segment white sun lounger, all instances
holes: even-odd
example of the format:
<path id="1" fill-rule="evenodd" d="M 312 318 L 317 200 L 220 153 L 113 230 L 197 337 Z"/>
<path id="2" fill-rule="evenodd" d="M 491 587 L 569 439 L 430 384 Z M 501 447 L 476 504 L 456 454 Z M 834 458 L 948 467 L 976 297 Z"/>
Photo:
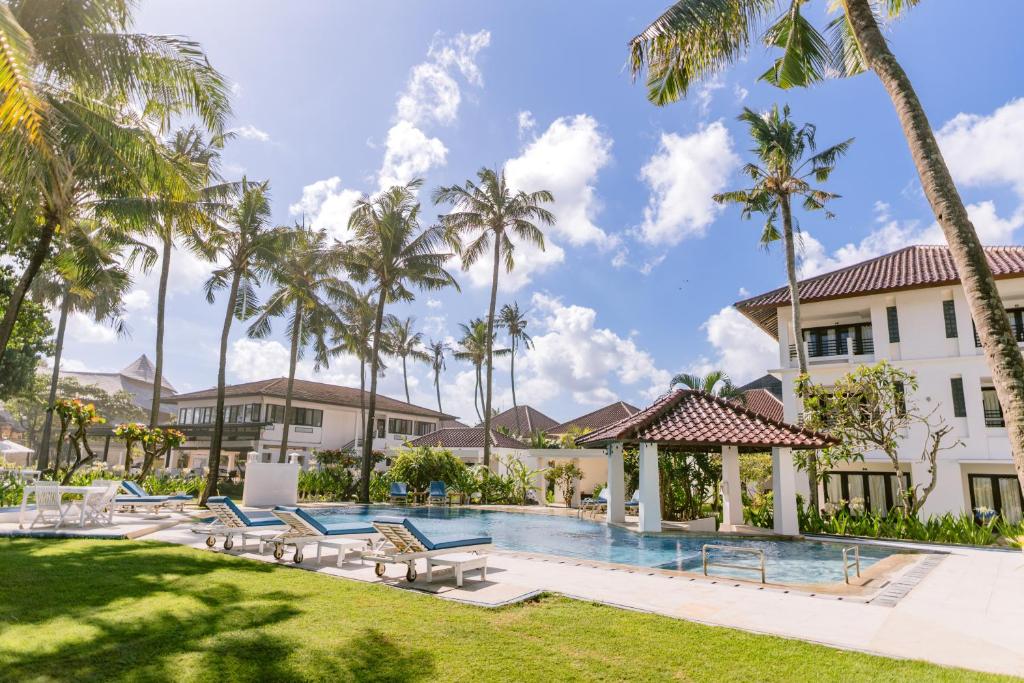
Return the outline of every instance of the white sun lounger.
<path id="1" fill-rule="evenodd" d="M 274 557 L 279 560 L 283 558 L 286 545 L 293 545 L 295 549 L 292 562 L 299 563 L 303 562 L 303 550 L 306 545 L 343 539 L 350 540 L 362 540 L 366 542 L 367 548 L 371 547 L 372 542 L 380 538 L 379 532 L 373 527 L 361 522 L 324 524 L 301 508 L 295 507 L 277 506 L 272 512 L 286 527 L 285 531 L 270 540 L 274 545 Z"/>
<path id="2" fill-rule="evenodd" d="M 375 572 L 378 577 L 384 576 L 386 564 L 406 564 L 406 580 L 410 582 L 415 581 L 417 575 L 416 564 L 417 559 L 471 552 L 477 554 L 492 547 L 492 538 L 485 536 L 460 538 L 444 540 L 431 540 L 407 518 L 391 517 L 379 517 L 373 521 L 373 527 L 390 543 L 390 547 L 379 548 L 363 554 L 363 559 L 376 562 Z"/>
<path id="3" fill-rule="evenodd" d="M 234 535 L 241 537 L 243 549 L 250 538 L 259 542 L 259 553 L 263 552 L 266 541 L 282 533 L 284 526 L 276 517 L 262 518 L 253 518 L 240 509 L 230 497 L 218 496 L 209 498 L 207 502 L 208 509 L 215 515 L 215 520 L 207 526 L 193 528 L 195 532 L 207 534 L 206 544 L 209 548 L 215 546 L 217 537 L 223 535 L 225 539 L 222 546 L 229 551 L 234 546 Z"/>

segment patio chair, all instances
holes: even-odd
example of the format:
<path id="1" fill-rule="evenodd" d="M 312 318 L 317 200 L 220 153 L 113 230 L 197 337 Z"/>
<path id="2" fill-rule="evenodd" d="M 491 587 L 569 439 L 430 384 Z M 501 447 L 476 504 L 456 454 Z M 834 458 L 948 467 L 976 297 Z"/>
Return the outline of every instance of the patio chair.
<path id="1" fill-rule="evenodd" d="M 121 485 L 121 481 L 97 479 L 90 483 L 94 487 L 107 487 L 103 493 L 85 495 L 83 499 L 70 505 L 65 515 L 72 514 L 71 510 L 78 506 L 83 526 L 87 524 L 97 524 L 103 526 L 113 525 L 113 517 L 115 506 L 114 502 Z"/>
<path id="2" fill-rule="evenodd" d="M 407 518 L 393 517 L 379 517 L 373 521 L 373 527 L 390 543 L 390 547 L 382 547 L 363 554 L 363 559 L 376 562 L 375 572 L 378 577 L 384 577 L 386 564 L 405 564 L 407 568 L 406 573 L 406 580 L 410 582 L 415 581 L 417 574 L 416 563 L 417 559 L 464 553 L 473 553 L 477 554 L 492 547 L 492 538 L 486 536 L 436 540 L 430 539 Z"/>
<path id="3" fill-rule="evenodd" d="M 375 540 L 380 539 L 380 534 L 374 527 L 361 522 L 324 524 L 300 507 L 278 506 L 271 513 L 286 526 L 285 530 L 270 540 L 274 545 L 273 555 L 275 559 L 283 559 L 286 545 L 294 545 L 293 563 L 302 563 L 304 547 L 312 543 L 332 545 L 334 541 L 349 541 L 356 540 L 363 541 L 367 547 Z M 344 553 L 346 548 L 339 546 L 339 552 Z"/>
<path id="4" fill-rule="evenodd" d="M 444 481 L 431 481 L 429 485 L 428 504 L 448 504 L 448 499 L 446 485 Z"/>
<path id="5" fill-rule="evenodd" d="M 266 541 L 282 533 L 284 526 L 280 520 L 273 516 L 261 517 L 251 517 L 237 506 L 231 498 L 224 496 L 218 496 L 207 499 L 207 507 L 215 516 L 215 520 L 208 526 L 194 529 L 194 531 L 208 534 L 206 541 L 207 547 L 213 547 L 216 543 L 216 537 L 221 535 L 225 537 L 223 548 L 229 551 L 234 545 L 233 537 L 237 534 L 241 537 L 243 549 L 248 539 L 256 539 L 259 544 L 259 553 L 263 552 Z"/>
<path id="6" fill-rule="evenodd" d="M 582 500 L 578 512 L 578 517 L 582 517 L 587 511 L 593 515 L 606 510 L 609 500 L 608 487 L 604 487 L 599 493 L 597 497 L 589 497 Z"/>
<path id="7" fill-rule="evenodd" d="M 34 483 L 36 506 L 36 515 L 30 525 L 30 529 L 34 528 L 38 523 L 50 524 L 58 528 L 63 521 L 66 510 L 61 504 L 61 496 L 59 483 L 55 481 L 41 481 Z"/>
<path id="8" fill-rule="evenodd" d="M 408 484 L 405 482 L 393 482 L 390 487 L 389 502 L 393 504 L 398 503 L 406 503 L 409 499 Z"/>
<path id="9" fill-rule="evenodd" d="M 125 479 L 119 485 L 126 491 L 128 495 L 118 495 L 115 499 L 115 505 L 121 509 L 126 509 L 134 511 L 136 507 L 145 509 L 154 514 L 158 513 L 161 508 L 176 506 L 179 511 L 183 511 L 184 503 L 192 499 L 190 495 L 183 493 L 179 493 L 171 495 L 150 495 L 144 488 L 134 481 Z"/>
<path id="10" fill-rule="evenodd" d="M 639 515 L 639 500 L 640 492 L 639 488 L 634 491 L 633 495 L 630 500 L 625 503 L 626 512 L 634 511 Z"/>

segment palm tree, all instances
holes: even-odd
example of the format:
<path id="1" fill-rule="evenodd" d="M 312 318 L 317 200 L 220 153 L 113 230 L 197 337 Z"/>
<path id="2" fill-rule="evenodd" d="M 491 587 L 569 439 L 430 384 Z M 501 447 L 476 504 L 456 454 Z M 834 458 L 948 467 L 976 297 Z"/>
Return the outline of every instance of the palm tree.
<path id="1" fill-rule="evenodd" d="M 427 346 L 429 359 L 434 376 L 434 382 L 438 404 L 438 413 L 444 413 L 441 402 L 440 383 L 440 375 L 446 369 L 445 354 L 451 350 L 447 342 L 430 340 Z"/>
<path id="2" fill-rule="evenodd" d="M 408 357 L 423 362 L 430 362 L 431 356 L 422 348 L 423 332 L 413 332 L 414 318 L 408 317 L 404 320 L 394 318 L 390 319 L 385 331 L 389 338 L 389 342 L 391 355 L 401 358 L 406 402 L 411 403 L 409 391 L 406 366 Z"/>
<path id="3" fill-rule="evenodd" d="M 727 400 L 744 402 L 744 393 L 732 383 L 731 379 L 722 370 L 714 370 L 702 376 L 686 373 L 681 373 L 674 376 L 670 383 L 670 389 L 680 385 L 690 389 L 700 391 Z"/>
<path id="4" fill-rule="evenodd" d="M 377 385 L 385 307 L 390 302 L 415 300 L 412 288 L 435 290 L 450 286 L 459 287 L 454 278 L 445 268 L 446 261 L 454 255 L 439 251 L 445 237 L 439 226 L 421 230 L 419 221 L 420 207 L 415 195 L 423 180 L 416 179 L 403 186 L 395 186 L 372 197 L 365 196 L 356 203 L 348 223 L 355 236 L 346 246 L 344 262 L 353 279 L 368 286 L 377 297 L 371 351 L 370 394 L 365 434 L 371 434 L 375 416 Z M 364 438 L 362 457 L 361 502 L 368 502 L 372 449 L 372 439 Z"/>
<path id="5" fill-rule="evenodd" d="M 278 461 L 285 462 L 292 411 L 291 407 L 296 367 L 306 348 L 312 345 L 316 371 L 329 364 L 329 353 L 326 336 L 342 324 L 332 306 L 342 306 L 352 298 L 351 286 L 334 275 L 340 268 L 341 250 L 330 244 L 326 231 L 298 226 L 282 235 L 277 245 L 278 255 L 268 272 L 268 281 L 274 288 L 258 312 L 247 333 L 251 338 L 264 338 L 271 333 L 271 318 L 289 315 L 289 371 L 283 420 L 283 427 Z"/>
<path id="6" fill-rule="evenodd" d="M 498 325 L 506 330 L 511 341 L 510 356 L 510 376 L 513 407 L 515 412 L 517 429 L 516 434 L 521 436 L 523 433 L 517 406 L 515 387 L 515 354 L 519 343 L 526 350 L 532 348 L 532 339 L 525 331 L 528 324 L 525 314 L 520 311 L 517 301 L 510 304 L 505 304 L 499 312 Z"/>
<path id="7" fill-rule="evenodd" d="M 792 313 L 793 338 L 801 375 L 809 372 L 803 339 L 797 273 L 795 235 L 798 227 L 793 215 L 793 199 L 801 199 L 804 210 L 821 210 L 838 195 L 811 186 L 810 179 L 825 183 L 833 171 L 839 158 L 846 153 L 853 140 L 849 139 L 810 156 L 805 155 L 816 150 L 814 124 L 798 125 L 791 120 L 789 106 L 784 107 L 781 115 L 776 105 L 763 116 L 746 107 L 738 119 L 747 124 L 755 146 L 753 151 L 761 164 L 747 163 L 743 169 L 752 181 L 753 187 L 714 195 L 716 202 L 740 204 L 744 219 L 756 212 L 766 217 L 760 239 L 761 245 L 766 248 L 779 239 L 783 240 Z M 812 454 L 807 458 L 808 474 L 811 484 L 810 503 L 817 509 L 817 458 Z M 782 230 L 780 235 L 777 223 L 781 216 Z M 833 215 L 825 210 L 825 216 L 829 219 Z"/>
<path id="8" fill-rule="evenodd" d="M 217 495 L 217 491 L 224 424 L 225 376 L 228 343 L 233 320 L 248 320 L 260 307 L 257 290 L 275 262 L 278 246 L 285 237 L 282 229 L 270 227 L 271 213 L 268 182 L 252 183 L 243 178 L 240 184 L 240 194 L 227 213 L 225 226 L 213 236 L 215 248 L 226 264 L 214 271 L 204 285 L 208 303 L 214 303 L 217 291 L 228 289 L 219 352 L 218 378 L 214 428 L 210 445 L 207 480 L 199 504 L 204 506 L 208 497 Z"/>
<path id="9" fill-rule="evenodd" d="M 355 290 L 351 298 L 340 310 L 341 327 L 335 331 L 334 340 L 335 346 L 330 351 L 332 355 L 345 352 L 354 355 L 360 362 L 360 429 L 362 433 L 359 438 L 365 441 L 366 383 L 366 365 L 371 356 L 374 325 L 375 309 L 372 292 Z"/>
<path id="10" fill-rule="evenodd" d="M 892 101 L 929 203 L 945 236 L 971 311 L 1008 428 L 1011 449 L 1019 480 L 1024 487 L 1024 362 L 984 251 L 941 152 L 925 110 L 911 82 L 882 33 L 880 22 L 895 20 L 919 0 L 846 0 L 832 5 L 840 12 L 829 24 L 827 40 L 801 12 L 805 0 L 679 0 L 631 42 L 631 69 L 635 76 L 647 69 L 648 99 L 661 106 L 685 96 L 692 82 L 714 75 L 734 61 L 745 58 L 751 40 L 764 28 L 763 41 L 784 51 L 762 78 L 782 88 L 810 85 L 828 76 L 851 76 L 870 70 L 875 72 Z M 770 26 L 766 20 L 781 5 L 786 8 Z"/>
<path id="11" fill-rule="evenodd" d="M 493 335 L 500 266 L 503 261 L 507 272 L 511 272 L 514 266 L 514 245 L 510 236 L 529 241 L 544 250 L 544 236 L 536 224 L 553 225 L 554 217 L 542 204 L 554 201 L 552 194 L 545 189 L 529 193 L 509 189 L 503 171 L 481 168 L 477 174 L 479 185 L 468 179 L 463 186 L 440 187 L 433 194 L 434 204 L 447 204 L 454 210 L 441 218 L 447 237 L 461 257 L 463 269 L 467 269 L 490 249 L 493 241 L 493 264 L 491 290 L 486 327 L 486 389 L 483 418 L 485 433 L 489 433 L 491 414 L 493 367 Z M 483 464 L 489 468 L 491 443 L 485 438 Z M 463 245 L 463 236 L 471 236 L 469 245 Z"/>
<path id="12" fill-rule="evenodd" d="M 472 320 L 467 324 L 459 324 L 463 334 L 459 341 L 460 349 L 453 354 L 456 359 L 469 361 L 475 368 L 474 406 L 479 420 L 485 420 L 481 413 L 485 406 L 485 400 L 482 374 L 489 346 L 494 357 L 499 357 L 511 354 L 511 349 L 493 349 L 494 334 L 489 345 L 487 340 L 488 326 L 483 319 L 477 318 Z"/>
<path id="13" fill-rule="evenodd" d="M 28 259 L 0 322 L 0 358 L 7 347 L 20 307 L 37 273 L 51 255 L 54 236 L 80 218 L 98 216 L 111 199 L 141 194 L 156 186 L 180 186 L 181 174 L 156 158 L 157 141 L 133 108 L 163 127 L 175 114 L 195 114 L 209 129 L 220 131 L 229 113 L 227 82 L 210 65 L 198 44 L 185 39 L 132 32 L 132 3 L 128 0 L 96 0 L 92 2 L 39 2 L 35 0 L 10 0 L 0 5 L 0 170 L 5 180 L 5 196 L 12 200 L 11 247 L 27 247 Z"/>

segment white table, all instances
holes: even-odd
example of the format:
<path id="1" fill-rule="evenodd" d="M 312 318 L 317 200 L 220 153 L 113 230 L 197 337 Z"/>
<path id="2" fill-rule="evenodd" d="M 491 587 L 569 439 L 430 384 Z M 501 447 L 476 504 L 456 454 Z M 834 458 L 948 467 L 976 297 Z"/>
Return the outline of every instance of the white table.
<path id="1" fill-rule="evenodd" d="M 322 548 L 331 547 L 337 549 L 337 566 L 342 568 L 344 559 L 349 552 L 360 552 L 367 549 L 367 540 L 360 540 L 336 538 L 327 538 L 317 541 L 317 564 L 321 563 Z"/>
<path id="2" fill-rule="evenodd" d="M 79 494 L 83 496 L 82 506 L 82 510 L 78 525 L 80 527 L 84 527 L 86 519 L 86 507 L 85 503 L 89 496 L 102 495 L 107 491 L 107 486 L 58 486 L 58 492 L 62 501 L 65 495 Z M 30 494 L 35 493 L 36 487 L 33 485 L 25 485 L 19 513 L 19 529 L 23 528 L 24 519 L 28 505 L 28 501 Z M 75 503 L 68 501 L 66 508 L 62 502 L 62 507 L 66 512 Z M 59 528 L 60 522 L 53 528 Z"/>
<path id="3" fill-rule="evenodd" d="M 487 562 L 487 554 L 453 553 L 440 556 L 427 558 L 427 579 L 428 583 L 433 581 L 433 571 L 434 566 L 452 567 L 455 573 L 457 587 L 463 587 L 463 572 L 475 569 L 481 570 L 481 580 L 486 582 Z"/>

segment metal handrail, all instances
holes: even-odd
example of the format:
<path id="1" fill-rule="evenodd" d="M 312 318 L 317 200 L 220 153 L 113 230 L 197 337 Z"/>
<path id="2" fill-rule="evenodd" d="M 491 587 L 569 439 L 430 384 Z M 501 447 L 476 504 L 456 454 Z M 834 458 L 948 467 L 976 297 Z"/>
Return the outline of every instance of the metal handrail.
<path id="1" fill-rule="evenodd" d="M 759 571 L 761 576 L 761 582 L 766 584 L 765 563 L 765 552 L 761 549 L 738 546 L 721 545 L 713 544 L 704 544 L 702 547 L 702 563 L 704 576 L 708 576 L 708 566 L 715 566 L 750 571 Z M 709 562 L 708 557 L 708 550 L 711 549 L 751 553 L 759 556 L 759 565 L 755 566 L 717 562 Z"/>
<path id="2" fill-rule="evenodd" d="M 857 577 L 861 577 L 860 562 L 860 555 L 859 546 L 854 545 L 842 548 L 844 571 L 844 579 L 846 584 L 849 584 L 849 570 L 851 567 L 855 567 Z M 854 550 L 854 561 L 851 565 L 849 561 L 849 551 Z"/>

